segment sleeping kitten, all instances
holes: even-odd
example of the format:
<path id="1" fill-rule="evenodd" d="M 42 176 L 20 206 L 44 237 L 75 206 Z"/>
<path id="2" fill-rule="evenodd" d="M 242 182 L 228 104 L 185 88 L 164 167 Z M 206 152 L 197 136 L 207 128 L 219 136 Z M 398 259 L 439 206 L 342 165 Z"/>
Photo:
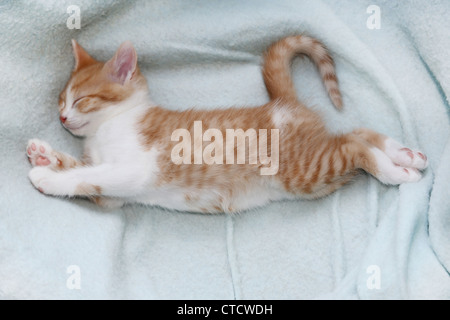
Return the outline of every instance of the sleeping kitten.
<path id="1" fill-rule="evenodd" d="M 27 154 L 34 168 L 28 173 L 32 184 L 43 193 L 56 196 L 86 197 L 103 206 L 115 207 L 134 202 L 160 206 L 172 209 L 210 213 L 223 212 L 236 212 L 263 205 L 270 201 L 291 198 L 317 198 L 329 194 L 353 178 L 362 168 L 383 183 L 392 185 L 418 181 L 421 177 L 420 171 L 428 166 L 425 154 L 407 148 L 391 138 L 364 128 L 342 135 L 336 135 L 329 133 L 320 117 L 298 100 L 289 71 L 290 62 L 296 54 L 306 54 L 317 66 L 326 89 L 334 105 L 340 110 L 342 102 L 332 59 L 323 45 L 315 39 L 300 35 L 285 38 L 269 47 L 264 59 L 263 75 L 271 101 L 260 107 L 204 110 L 171 111 L 155 105 L 150 100 L 146 80 L 139 71 L 136 52 L 130 42 L 124 42 L 110 60 L 105 63 L 94 60 L 76 41 L 72 41 L 75 60 L 75 68 L 59 99 L 60 120 L 65 128 L 75 135 L 86 137 L 85 151 L 81 160 L 54 150 L 47 143 L 37 139 L 29 140 Z M 219 136 L 225 137 L 232 129 L 245 131 L 244 140 L 234 146 L 235 137 L 219 144 Z M 190 139 L 185 149 L 179 145 L 186 134 L 193 136 L 193 152 Z M 258 159 L 250 155 L 250 145 L 257 143 L 260 151 Z M 249 146 L 238 164 L 233 163 L 234 157 L 242 156 L 242 145 Z M 197 135 L 199 127 L 203 135 Z"/>

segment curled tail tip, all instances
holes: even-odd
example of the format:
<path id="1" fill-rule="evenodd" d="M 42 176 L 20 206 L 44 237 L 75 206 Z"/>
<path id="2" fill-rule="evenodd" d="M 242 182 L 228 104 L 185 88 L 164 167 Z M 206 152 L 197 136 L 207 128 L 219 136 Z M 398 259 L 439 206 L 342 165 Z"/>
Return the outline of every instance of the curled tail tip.
<path id="1" fill-rule="evenodd" d="M 341 97 L 340 96 L 338 97 L 332 97 L 331 99 L 333 104 L 337 110 L 342 111 L 343 107 L 343 102 Z"/>
<path id="2" fill-rule="evenodd" d="M 342 98 L 340 94 L 338 95 L 331 95 L 330 97 L 331 101 L 336 109 L 340 111 L 343 109 L 344 105 L 343 101 L 342 103 Z"/>
<path id="3" fill-rule="evenodd" d="M 342 97 L 337 81 L 331 83 L 326 81 L 325 80 L 325 85 L 330 99 L 336 109 L 341 110 L 343 109 L 343 102 Z"/>

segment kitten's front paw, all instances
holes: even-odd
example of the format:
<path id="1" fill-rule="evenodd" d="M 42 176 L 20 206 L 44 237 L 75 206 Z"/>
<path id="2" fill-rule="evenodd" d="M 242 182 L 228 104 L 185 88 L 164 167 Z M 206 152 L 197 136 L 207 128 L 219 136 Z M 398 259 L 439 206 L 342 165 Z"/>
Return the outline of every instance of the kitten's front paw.
<path id="1" fill-rule="evenodd" d="M 69 196 L 73 195 L 73 189 L 71 185 L 70 181 L 65 181 L 61 174 L 52 170 L 52 169 L 47 166 L 37 166 L 30 170 L 28 176 L 32 184 L 41 192 L 45 194 L 59 196 Z"/>
<path id="2" fill-rule="evenodd" d="M 60 160 L 53 154 L 53 150 L 48 143 L 45 142 L 38 139 L 31 139 L 28 143 L 26 151 L 28 158 L 30 162 L 33 166 L 56 166 Z"/>
<path id="3" fill-rule="evenodd" d="M 46 167 L 36 167 L 32 169 L 31 169 L 28 176 L 31 182 L 34 186 L 37 189 L 42 193 L 48 194 L 49 189 L 51 189 L 51 178 L 53 171 Z"/>

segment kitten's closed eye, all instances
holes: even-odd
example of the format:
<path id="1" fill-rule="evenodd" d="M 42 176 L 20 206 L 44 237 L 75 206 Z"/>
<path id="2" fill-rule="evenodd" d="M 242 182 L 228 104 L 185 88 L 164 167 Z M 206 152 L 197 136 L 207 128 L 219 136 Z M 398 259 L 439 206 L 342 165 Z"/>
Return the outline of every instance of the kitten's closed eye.
<path id="1" fill-rule="evenodd" d="M 84 96 L 79 98 L 78 98 L 73 102 L 72 107 L 73 108 L 75 108 L 76 104 L 81 100 L 87 97 Z"/>

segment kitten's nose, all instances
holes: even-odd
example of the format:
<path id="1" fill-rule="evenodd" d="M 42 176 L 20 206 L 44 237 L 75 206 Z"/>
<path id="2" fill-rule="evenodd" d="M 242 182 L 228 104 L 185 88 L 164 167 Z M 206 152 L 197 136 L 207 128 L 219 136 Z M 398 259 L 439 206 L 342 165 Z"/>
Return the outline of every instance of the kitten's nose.
<path id="1" fill-rule="evenodd" d="M 68 117 L 60 116 L 60 121 L 64 124 L 66 122 L 67 118 Z"/>

